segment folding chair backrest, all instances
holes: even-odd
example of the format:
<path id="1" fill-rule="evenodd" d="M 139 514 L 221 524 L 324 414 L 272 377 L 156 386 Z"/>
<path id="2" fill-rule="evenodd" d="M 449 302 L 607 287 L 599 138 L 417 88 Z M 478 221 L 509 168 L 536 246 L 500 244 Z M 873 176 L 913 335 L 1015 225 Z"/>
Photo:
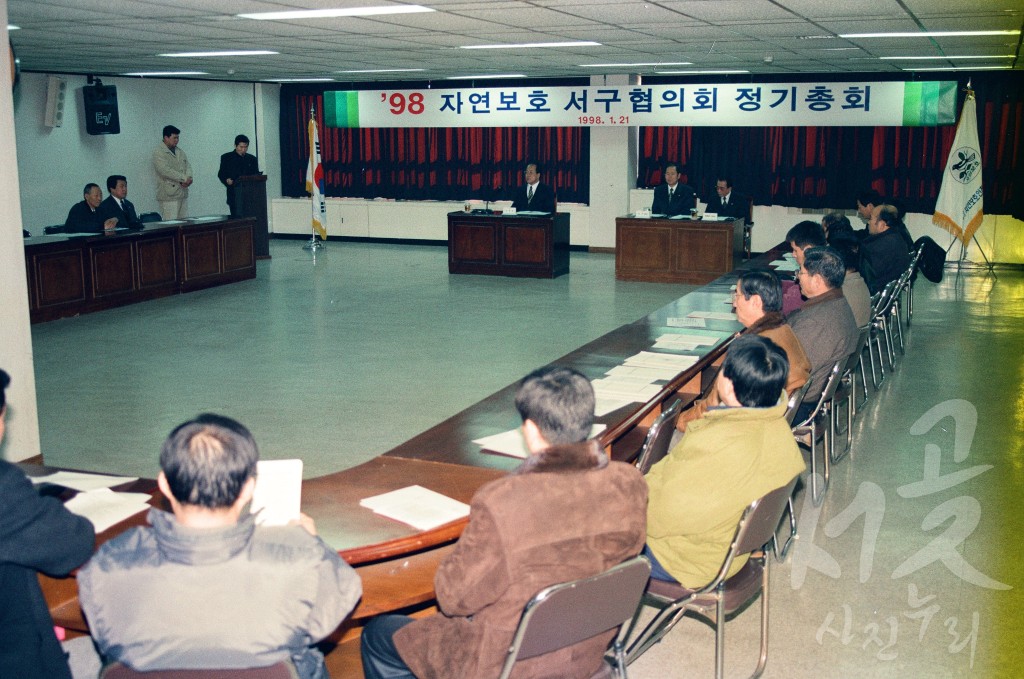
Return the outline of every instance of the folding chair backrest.
<path id="1" fill-rule="evenodd" d="M 621 626 L 631 620 L 638 607 L 650 575 L 650 563 L 643 556 L 638 556 L 597 575 L 546 588 L 533 597 L 526 605 L 509 650 L 502 676 L 506 676 L 513 663 L 570 646 Z"/>
<path id="2" fill-rule="evenodd" d="M 791 496 L 798 477 L 794 477 L 788 484 L 772 491 L 755 501 L 748 507 L 745 518 L 741 524 L 735 539 L 735 554 L 745 554 L 760 549 L 774 537 L 784 511 Z"/>
<path id="3" fill-rule="evenodd" d="M 839 385 L 842 374 L 842 370 L 847 360 L 848 359 L 844 358 L 834 364 L 824 387 L 821 395 L 814 409 L 802 425 L 812 421 L 821 410 L 825 403 L 829 402 L 834 396 Z"/>
<path id="4" fill-rule="evenodd" d="M 650 428 L 645 442 L 637 459 L 636 466 L 640 473 L 646 475 L 652 466 L 665 457 L 668 451 L 675 428 L 681 409 L 681 401 L 676 400 L 655 419 Z"/>
<path id="5" fill-rule="evenodd" d="M 806 394 L 810 387 L 810 382 L 809 380 L 800 387 L 794 391 L 787 401 L 787 408 L 784 416 L 787 423 L 791 426 L 798 410 Z"/>

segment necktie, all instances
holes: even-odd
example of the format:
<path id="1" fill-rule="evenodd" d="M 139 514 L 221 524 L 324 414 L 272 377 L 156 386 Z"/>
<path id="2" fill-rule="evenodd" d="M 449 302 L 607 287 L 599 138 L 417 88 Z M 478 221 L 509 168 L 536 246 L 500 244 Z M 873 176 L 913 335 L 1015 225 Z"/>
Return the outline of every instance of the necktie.
<path id="1" fill-rule="evenodd" d="M 674 187 L 670 187 L 668 190 L 668 200 L 671 202 L 674 191 Z"/>
<path id="2" fill-rule="evenodd" d="M 528 203 L 531 202 L 534 194 L 534 189 L 533 185 L 529 185 L 528 188 L 527 197 Z"/>
<path id="3" fill-rule="evenodd" d="M 728 197 L 724 197 L 722 201 L 723 206 L 727 206 L 728 204 Z"/>

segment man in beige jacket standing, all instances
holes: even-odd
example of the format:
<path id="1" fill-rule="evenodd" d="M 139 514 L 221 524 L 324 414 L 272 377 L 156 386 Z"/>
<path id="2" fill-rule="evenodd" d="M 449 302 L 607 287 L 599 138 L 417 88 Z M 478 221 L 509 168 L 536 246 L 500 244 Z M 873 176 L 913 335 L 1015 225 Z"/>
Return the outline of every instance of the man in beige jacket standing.
<path id="1" fill-rule="evenodd" d="M 178 145 L 180 130 L 171 124 L 163 127 L 163 142 L 152 154 L 153 165 L 157 178 L 157 200 L 161 216 L 165 220 L 182 218 L 187 216 L 188 187 L 193 183 L 192 169 L 185 153 Z"/>

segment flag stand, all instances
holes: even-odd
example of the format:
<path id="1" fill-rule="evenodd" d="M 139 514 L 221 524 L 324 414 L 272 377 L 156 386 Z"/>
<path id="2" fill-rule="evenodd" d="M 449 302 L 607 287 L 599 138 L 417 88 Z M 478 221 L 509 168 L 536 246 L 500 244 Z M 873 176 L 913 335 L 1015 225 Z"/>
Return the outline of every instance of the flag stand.
<path id="1" fill-rule="evenodd" d="M 306 179 L 307 189 L 311 195 L 311 239 L 303 244 L 301 249 L 311 251 L 315 257 L 315 253 L 326 248 L 326 235 L 322 238 L 318 236 L 317 224 L 320 224 L 321 229 L 325 229 L 326 215 L 323 194 L 322 175 L 318 178 L 316 172 L 320 171 L 321 161 L 318 136 L 316 128 L 315 107 L 311 104 L 310 111 L 309 136 L 310 148 L 309 152 L 310 156 Z"/>
<path id="2" fill-rule="evenodd" d="M 983 268 L 987 270 L 994 278 L 998 279 L 998 275 L 995 273 L 993 264 L 984 252 L 975 234 L 971 237 L 985 261 L 985 265 L 970 262 L 966 259 L 967 247 L 961 240 L 960 245 L 961 249 L 957 264 L 958 271 L 965 269 Z M 955 237 L 946 250 L 947 255 L 952 248 L 955 242 L 960 239 Z"/>

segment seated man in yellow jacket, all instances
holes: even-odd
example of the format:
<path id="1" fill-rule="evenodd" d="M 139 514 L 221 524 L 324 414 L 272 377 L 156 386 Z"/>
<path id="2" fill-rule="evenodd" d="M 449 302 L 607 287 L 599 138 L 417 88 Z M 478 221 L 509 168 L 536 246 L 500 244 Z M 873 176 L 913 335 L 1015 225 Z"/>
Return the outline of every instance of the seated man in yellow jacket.
<path id="1" fill-rule="evenodd" d="M 748 335 L 736 339 L 729 349 L 715 385 L 722 404 L 708 409 L 703 418 L 690 423 L 684 439 L 648 473 L 649 495 L 646 554 L 652 561 L 652 578 L 677 582 L 688 588 L 698 588 L 710 582 L 721 568 L 742 512 L 750 502 L 789 482 L 806 467 L 784 416 L 786 405 L 784 391 L 789 367 L 783 349 L 765 337 Z M 741 569 L 746 558 L 733 561 L 732 574 Z"/>

